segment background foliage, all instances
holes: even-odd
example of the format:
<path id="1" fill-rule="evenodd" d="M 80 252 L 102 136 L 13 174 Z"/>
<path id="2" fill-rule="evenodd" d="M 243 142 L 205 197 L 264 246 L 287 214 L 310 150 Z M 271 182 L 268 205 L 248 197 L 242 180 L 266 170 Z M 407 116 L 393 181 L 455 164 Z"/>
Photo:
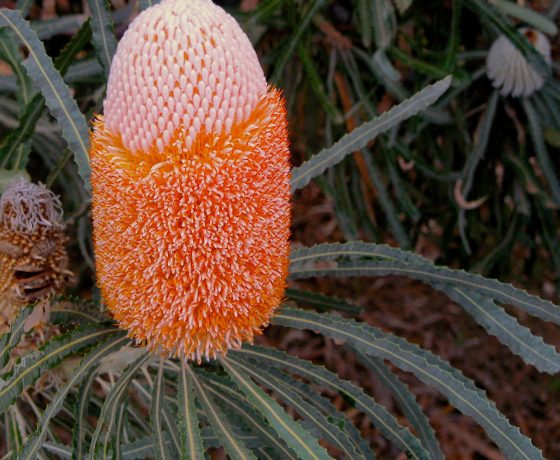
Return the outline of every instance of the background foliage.
<path id="1" fill-rule="evenodd" d="M 89 211 L 88 122 L 101 111 L 107 72 L 118 38 L 133 15 L 153 2 L 116 2 L 111 6 L 100 0 L 77 3 L 44 3 L 39 11 L 32 1 L 22 0 L 0 11 L 0 58 L 6 66 L 0 77 L 0 182 L 24 173 L 60 192 L 65 208 L 76 283 L 72 290 L 83 299 L 65 298 L 54 301 L 54 320 L 61 334 L 17 361 L 13 353 L 25 336 L 22 328 L 27 308 L 0 342 L 4 373 L 0 388 L 4 457 L 32 458 L 203 458 L 205 450 L 223 446 L 231 458 L 374 458 L 378 446 L 370 445 L 335 401 L 341 395 L 348 407 L 365 415 L 388 442 L 411 458 L 443 458 L 442 448 L 424 412 L 394 369 L 409 372 L 441 394 L 456 410 L 473 417 L 506 458 L 542 458 L 540 448 L 553 458 L 560 453 L 557 446 L 533 443 L 506 419 L 475 383 L 438 356 L 398 336 L 357 320 L 361 309 L 349 301 L 303 289 L 297 281 L 309 278 L 396 275 L 422 281 L 449 297 L 485 329 L 539 372 L 557 375 L 560 365 L 558 352 L 502 306 L 559 325 L 560 308 L 512 286 L 444 266 L 450 264 L 553 293 L 560 262 L 559 222 L 560 188 L 557 150 L 560 125 L 559 91 L 555 65 L 550 70 L 515 28 L 521 18 L 551 34 L 560 1 L 539 15 L 531 15 L 511 2 L 461 1 L 325 1 L 268 0 L 227 3 L 257 47 L 270 82 L 282 87 L 289 105 L 293 135 L 295 205 L 306 196 L 298 191 L 312 180 L 332 202 L 338 229 L 322 244 L 292 251 L 287 301 L 274 320 L 277 327 L 312 330 L 335 340 L 380 380 L 399 406 L 398 417 L 352 382 L 343 379 L 325 367 L 269 347 L 245 346 L 220 360 L 199 366 L 151 356 L 122 346 L 129 342 L 107 319 L 93 283 L 93 260 Z M 518 101 L 498 95 L 484 75 L 485 52 L 499 32 L 507 35 L 533 64 L 551 75 L 542 92 Z M 40 375 L 56 370 L 62 377 L 46 386 L 37 385 Z M 104 366 L 106 356 L 122 357 L 123 366 Z M 380 244 L 385 242 L 428 255 L 429 259 Z M 48 18 L 48 4 L 60 10 Z"/>

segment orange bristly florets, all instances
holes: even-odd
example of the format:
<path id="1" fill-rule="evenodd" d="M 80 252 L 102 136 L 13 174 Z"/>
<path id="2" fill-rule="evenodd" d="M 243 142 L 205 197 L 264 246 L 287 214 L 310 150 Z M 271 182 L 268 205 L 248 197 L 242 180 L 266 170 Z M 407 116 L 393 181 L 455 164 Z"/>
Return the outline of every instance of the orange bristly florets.
<path id="1" fill-rule="evenodd" d="M 290 212 L 289 159 L 286 115 L 282 96 L 275 90 L 269 89 L 252 46 L 233 18 L 208 0 L 165 0 L 136 17 L 119 44 L 110 72 L 104 111 L 95 124 L 91 152 L 94 231 L 98 282 L 107 306 L 121 326 L 151 349 L 190 359 L 212 357 L 253 338 L 265 326 L 284 295 L 288 265 Z"/>

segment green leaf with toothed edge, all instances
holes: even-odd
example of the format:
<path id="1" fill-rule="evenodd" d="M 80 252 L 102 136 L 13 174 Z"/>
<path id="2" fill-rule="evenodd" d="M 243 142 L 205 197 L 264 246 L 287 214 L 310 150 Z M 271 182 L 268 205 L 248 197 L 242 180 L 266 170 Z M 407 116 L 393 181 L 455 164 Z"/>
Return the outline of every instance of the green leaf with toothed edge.
<path id="1" fill-rule="evenodd" d="M 253 405 L 255 409 L 259 411 L 269 423 L 271 427 L 283 440 L 290 447 L 295 451 L 302 460 L 326 460 L 330 458 L 326 450 L 318 444 L 318 440 L 305 430 L 283 410 L 281 406 L 256 385 L 251 380 L 242 367 L 234 358 L 221 358 L 220 362 L 232 380 L 236 383 L 247 398 Z"/>
<path id="2" fill-rule="evenodd" d="M 43 95 L 47 106 L 61 128 L 63 136 L 72 151 L 86 190 L 90 192 L 91 186 L 89 179 L 91 173 L 88 154 L 89 146 L 89 130 L 84 116 L 80 111 L 75 100 L 70 95 L 69 90 L 62 79 L 61 75 L 55 69 L 52 61 L 47 55 L 43 45 L 39 40 L 36 34 L 16 10 L 0 9 L 0 27 L 9 27 L 20 42 L 26 46 L 29 52 L 29 56 L 23 63 L 29 76 Z"/>
<path id="3" fill-rule="evenodd" d="M 345 458 L 357 459 L 362 458 L 348 437 L 333 421 L 329 421 L 325 415 L 318 409 L 301 397 L 293 388 L 297 383 L 293 378 L 287 374 L 282 374 L 277 371 L 269 368 L 266 372 L 262 372 L 262 368 L 246 362 L 237 362 L 240 368 L 258 382 L 267 388 L 273 391 L 275 396 L 280 399 L 295 411 L 298 415 L 304 419 L 303 426 L 342 452 Z"/>
<path id="4" fill-rule="evenodd" d="M 268 424 L 261 415 L 257 412 L 248 404 L 244 395 L 234 388 L 233 382 L 226 377 L 218 377 L 214 374 L 207 372 L 203 373 L 197 368 L 197 374 L 200 375 L 204 385 L 212 395 L 222 406 L 227 415 L 228 411 L 240 418 L 250 431 L 262 441 L 262 444 L 273 450 L 277 453 L 278 458 L 295 460 L 298 457 L 283 443 L 281 439 L 274 435 Z"/>
<path id="5" fill-rule="evenodd" d="M 75 423 L 72 432 L 72 452 L 71 454 L 72 460 L 85 460 L 86 456 L 86 445 L 85 441 L 86 427 L 88 412 L 88 408 L 90 401 L 91 390 L 96 374 L 96 369 L 92 369 L 87 377 L 80 386 L 78 393 L 79 397 L 74 409 L 74 417 Z"/>
<path id="6" fill-rule="evenodd" d="M 181 360 L 179 373 L 178 390 L 179 427 L 181 442 L 181 460 L 204 460 L 204 450 L 199 425 L 199 421 L 196 413 L 195 398 L 193 388 L 194 383 L 186 368 L 188 364 Z"/>
<path id="7" fill-rule="evenodd" d="M 322 244 L 293 251 L 291 255 L 290 276 L 293 280 L 319 276 L 371 276 L 398 275 L 420 280 L 432 285 L 451 284 L 457 288 L 472 290 L 496 301 L 515 306 L 538 318 L 560 324 L 560 307 L 551 302 L 530 294 L 509 284 L 467 272 L 434 265 L 431 261 L 415 254 L 386 246 L 361 242 L 352 242 L 341 244 Z M 313 264 L 320 261 L 333 261 L 328 267 L 318 268 Z"/>
<path id="8" fill-rule="evenodd" d="M 453 300 L 464 308 L 477 322 L 485 328 L 488 333 L 496 337 L 514 353 L 521 357 L 525 362 L 534 366 L 541 372 L 552 374 L 560 372 L 560 355 L 556 351 L 555 347 L 545 343 L 541 337 L 532 333 L 530 329 L 520 324 L 515 317 L 511 316 L 501 307 L 495 304 L 493 300 L 470 290 L 459 289 L 448 285 L 440 289 L 444 292 Z"/>
<path id="9" fill-rule="evenodd" d="M 112 337 L 104 337 L 98 345 L 84 357 L 78 368 L 74 370 L 67 383 L 57 391 L 48 407 L 44 412 L 39 421 L 37 431 L 29 437 L 22 450 L 18 455 L 17 460 L 33 460 L 37 458 L 37 453 L 43 443 L 50 420 L 59 412 L 70 390 L 82 381 L 99 363 L 100 359 L 121 346 L 128 340 L 122 332 Z"/>
<path id="10" fill-rule="evenodd" d="M 413 373 L 419 380 L 439 390 L 458 410 L 471 417 L 484 428 L 489 437 L 497 444 L 506 458 L 514 460 L 529 460 L 544 459 L 540 450 L 499 412 L 496 407 L 474 383 L 446 362 L 429 352 L 396 336 L 383 332 L 376 328 L 360 323 L 335 317 L 327 314 L 319 314 L 301 310 L 284 308 L 274 317 L 273 324 L 300 329 L 309 329 L 333 338 L 344 341 L 350 346 L 366 354 L 390 361 L 400 369 Z"/>
<path id="11" fill-rule="evenodd" d="M 108 78 L 111 63 L 117 47 L 117 42 L 113 30 L 113 22 L 109 10 L 109 5 L 107 0 L 87 0 L 91 14 L 92 41 L 97 57 L 103 68 L 106 78 Z"/>
<path id="12" fill-rule="evenodd" d="M 204 410 L 206 416 L 216 435 L 229 456 L 233 460 L 257 459 L 237 435 L 235 435 L 227 420 L 224 416 L 220 407 L 215 402 L 199 379 L 188 366 L 186 370 L 193 382 L 197 398 Z"/>
<path id="13" fill-rule="evenodd" d="M 152 357 L 147 353 L 127 366 L 120 377 L 116 382 L 107 395 L 98 418 L 96 428 L 94 432 L 90 443 L 89 454 L 89 458 L 108 458 L 111 439 L 114 435 L 113 430 L 119 404 L 128 389 L 129 383 L 140 368 L 143 365 Z"/>
<path id="14" fill-rule="evenodd" d="M 431 460 L 444 460 L 443 452 L 442 453 L 434 431 L 429 422 L 428 418 L 416 400 L 415 396 L 409 391 L 405 384 L 400 381 L 397 376 L 393 374 L 383 360 L 366 355 L 355 350 L 351 350 L 358 356 L 360 362 L 366 367 L 371 370 L 382 383 L 385 388 L 392 393 L 397 403 L 408 421 L 418 434 L 422 443 L 429 452 Z"/>
<path id="15" fill-rule="evenodd" d="M 311 380 L 320 385 L 324 385 L 335 390 L 353 401 L 355 407 L 368 416 L 375 427 L 398 447 L 414 459 L 422 459 L 429 460 L 429 454 L 422 446 L 417 438 L 406 428 L 399 424 L 397 420 L 381 405 L 377 403 L 359 387 L 348 381 L 343 380 L 335 374 L 322 367 L 289 355 L 281 351 L 252 346 L 245 346 L 239 350 L 231 350 L 228 356 L 233 356 L 234 359 L 251 360 L 257 361 L 263 369 L 271 368 L 288 370 L 293 373 Z"/>
<path id="16" fill-rule="evenodd" d="M 56 366 L 66 357 L 77 353 L 107 337 L 120 334 L 120 331 L 114 328 L 92 327 L 82 327 L 52 339 L 39 350 L 24 356 L 11 372 L 0 380 L 0 413 L 4 412 L 15 400 L 27 386 L 33 383 L 45 372 Z"/>
<path id="17" fill-rule="evenodd" d="M 10 352 L 19 342 L 24 332 L 25 321 L 34 308 L 34 305 L 28 305 L 21 311 L 11 325 L 9 331 L 4 334 L 0 337 L 0 368 L 5 367 L 9 359 Z"/>
<path id="18" fill-rule="evenodd" d="M 153 387 L 152 394 L 152 398 L 150 414 L 150 419 L 154 437 L 154 449 L 156 460 L 167 460 L 172 458 L 168 447 L 165 442 L 162 419 L 163 405 L 165 396 L 164 393 L 164 373 L 163 368 L 164 362 L 164 358 L 160 356 L 158 371 Z"/>
<path id="19" fill-rule="evenodd" d="M 366 146 L 368 142 L 377 136 L 391 129 L 403 121 L 415 115 L 436 101 L 450 86 L 452 78 L 448 77 L 427 87 L 413 96 L 371 121 L 364 123 L 350 133 L 343 136 L 338 142 L 315 155 L 301 165 L 292 169 L 291 187 L 293 192 L 307 185 L 313 177 L 320 175 L 328 168 L 338 163 L 347 155 Z"/>

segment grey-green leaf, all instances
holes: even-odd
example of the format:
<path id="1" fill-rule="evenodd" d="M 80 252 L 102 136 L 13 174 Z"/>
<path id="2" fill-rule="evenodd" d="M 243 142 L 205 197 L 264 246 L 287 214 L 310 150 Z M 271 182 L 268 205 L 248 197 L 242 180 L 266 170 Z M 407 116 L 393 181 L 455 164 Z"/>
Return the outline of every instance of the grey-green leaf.
<path id="1" fill-rule="evenodd" d="M 181 368 L 179 372 L 178 393 L 179 423 L 179 428 L 181 440 L 181 460 L 204 460 L 204 451 L 195 404 L 192 378 L 185 368 L 189 365 L 181 359 Z"/>
<path id="2" fill-rule="evenodd" d="M 113 32 L 113 22 L 109 12 L 109 6 L 107 0 L 87 0 L 91 14 L 92 41 L 97 57 L 103 68 L 106 78 L 108 76 L 112 59 L 117 47 L 117 42 Z"/>
<path id="3" fill-rule="evenodd" d="M 122 332 L 112 337 L 101 339 L 101 343 L 88 353 L 79 366 L 74 371 L 64 386 L 60 388 L 54 396 L 51 402 L 39 420 L 37 431 L 28 439 L 21 452 L 18 456 L 18 460 L 35 460 L 37 457 L 37 452 L 41 447 L 51 418 L 55 416 L 61 408 L 69 391 L 82 381 L 99 363 L 100 359 L 119 347 L 128 340 Z"/>
<path id="4" fill-rule="evenodd" d="M 413 116 L 435 102 L 449 87 L 452 81 L 451 77 L 447 77 L 429 86 L 395 107 L 371 121 L 365 123 L 350 133 L 344 136 L 332 146 L 323 150 L 298 167 L 293 168 L 291 182 L 292 192 L 307 185 L 313 177 L 321 174 L 328 168 L 338 163 L 347 155 L 354 151 L 366 146 L 368 142 L 380 134 L 389 130 L 405 120 Z"/>
<path id="5" fill-rule="evenodd" d="M 274 318 L 274 324 L 302 329 L 309 329 L 346 342 L 351 346 L 366 354 L 388 360 L 401 369 L 412 373 L 421 381 L 436 388 L 444 394 L 457 409 L 470 416 L 485 429 L 490 438 L 499 446 L 506 458 L 514 460 L 529 460 L 544 459 L 540 450 L 533 445 L 530 439 L 521 434 L 518 428 L 511 425 L 507 419 L 474 383 L 446 362 L 429 352 L 403 339 L 370 326 L 324 314 L 292 309 L 282 309 Z"/>
<path id="6" fill-rule="evenodd" d="M 54 67 L 51 59 L 47 56 L 43 44 L 39 40 L 35 32 L 30 28 L 29 23 L 22 18 L 18 11 L 11 10 L 2 8 L 0 12 L 0 27 L 9 27 L 20 41 L 28 48 L 29 56 L 23 63 L 29 76 L 43 95 L 47 106 L 58 123 L 62 131 L 63 136 L 73 153 L 86 190 L 90 191 L 91 187 L 89 179 L 91 174 L 88 155 L 89 145 L 89 131 L 87 123 L 76 102 L 71 96 L 68 88 L 65 84 L 61 76 Z"/>
<path id="7" fill-rule="evenodd" d="M 276 432 L 299 456 L 303 460 L 326 460 L 331 458 L 328 454 L 308 432 L 303 429 L 301 425 L 286 414 L 279 404 L 253 383 L 247 374 L 242 369 L 239 364 L 232 359 L 222 358 L 220 361 L 229 375 L 237 384 L 246 397 L 252 402 L 254 406 L 265 418 Z"/>

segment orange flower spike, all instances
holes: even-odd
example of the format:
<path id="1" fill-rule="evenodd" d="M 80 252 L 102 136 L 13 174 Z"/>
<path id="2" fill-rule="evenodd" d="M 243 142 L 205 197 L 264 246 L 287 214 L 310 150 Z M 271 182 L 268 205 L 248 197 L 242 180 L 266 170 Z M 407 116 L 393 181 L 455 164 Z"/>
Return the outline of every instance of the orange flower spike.
<path id="1" fill-rule="evenodd" d="M 210 358 L 253 338 L 267 323 L 284 295 L 288 264 L 290 211 L 289 158 L 286 113 L 280 92 L 267 87 L 265 77 L 250 42 L 233 18 L 209 0 L 166 0 L 145 11 L 134 20 L 118 45 L 109 76 L 103 117 L 99 117 L 93 130 L 91 153 L 94 233 L 98 282 L 107 306 L 121 327 L 152 349 L 189 359 Z"/>

